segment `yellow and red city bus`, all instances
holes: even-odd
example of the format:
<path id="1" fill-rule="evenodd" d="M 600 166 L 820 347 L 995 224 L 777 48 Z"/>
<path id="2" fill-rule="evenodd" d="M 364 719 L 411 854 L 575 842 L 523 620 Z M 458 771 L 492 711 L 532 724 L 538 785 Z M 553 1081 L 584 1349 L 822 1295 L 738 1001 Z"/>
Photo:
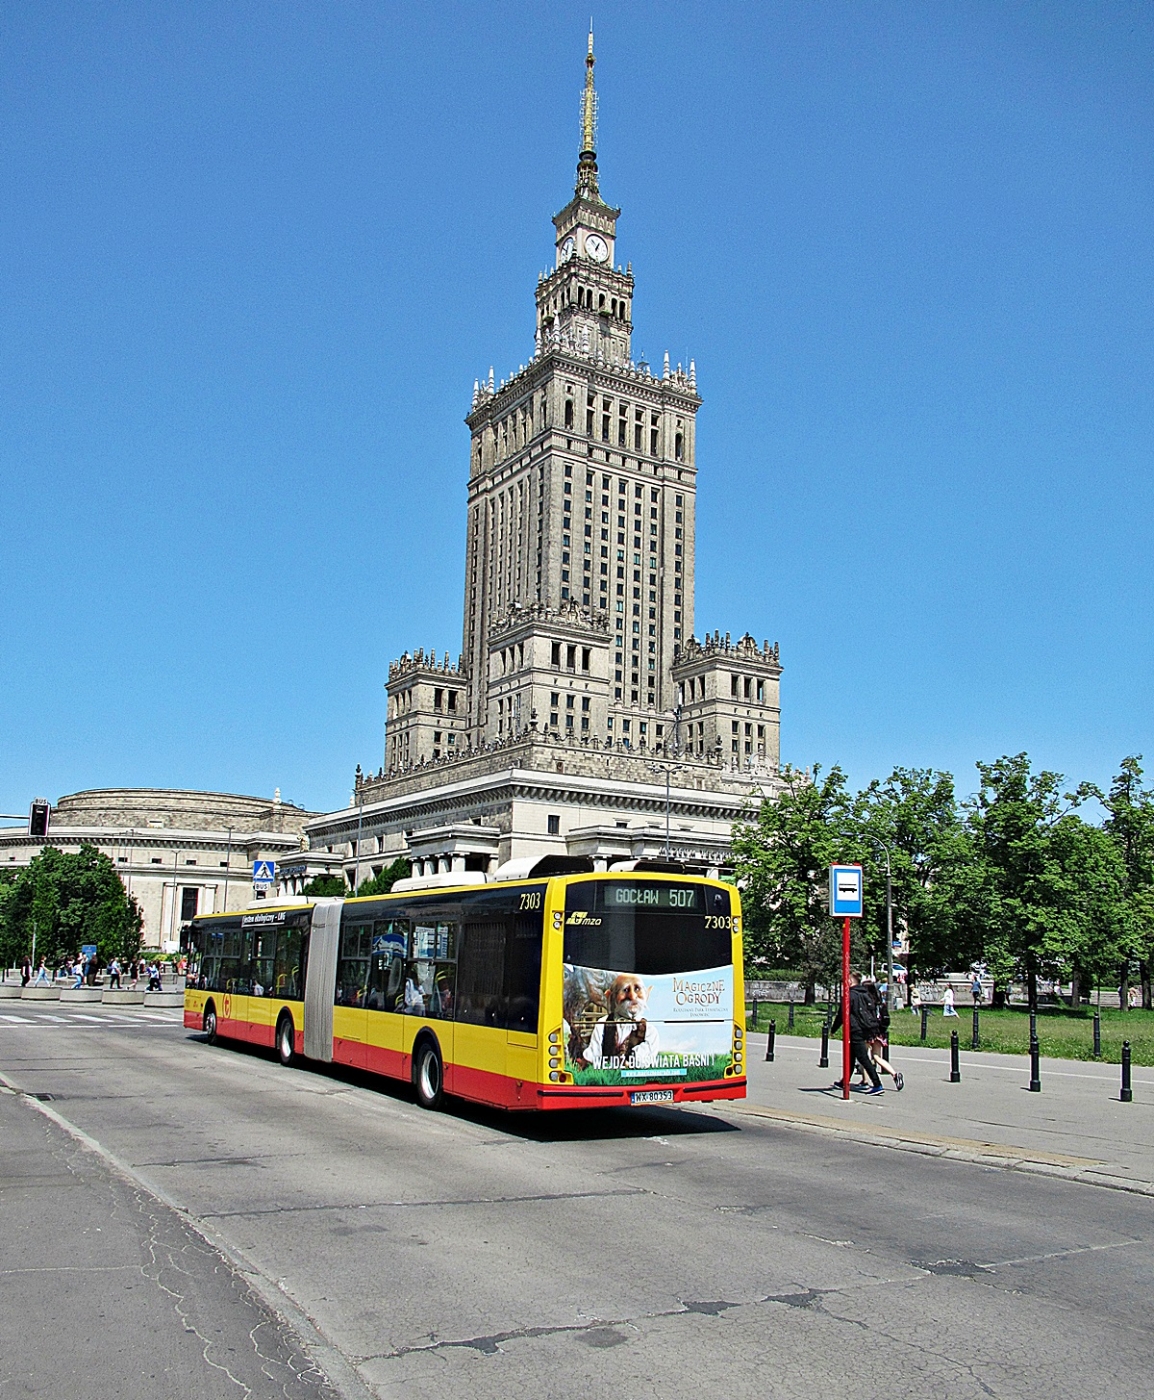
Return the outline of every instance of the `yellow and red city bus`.
<path id="1" fill-rule="evenodd" d="M 435 1109 L 446 1094 L 507 1109 L 549 1109 L 740 1098 L 746 1091 L 740 902 L 734 887 L 655 862 L 599 873 L 548 875 L 558 862 L 543 861 L 524 879 L 426 889 L 403 888 L 386 896 L 275 904 L 194 919 L 185 938 L 188 963 L 184 1024 L 212 1040 L 231 1038 L 276 1048 L 285 1065 L 302 1058 L 351 1066 L 412 1083 L 420 1104 Z"/>

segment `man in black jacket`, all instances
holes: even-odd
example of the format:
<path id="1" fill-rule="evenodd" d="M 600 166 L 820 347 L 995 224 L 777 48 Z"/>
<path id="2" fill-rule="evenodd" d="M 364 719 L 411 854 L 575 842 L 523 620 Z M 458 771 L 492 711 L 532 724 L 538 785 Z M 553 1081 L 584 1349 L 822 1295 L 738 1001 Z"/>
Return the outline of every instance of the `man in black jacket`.
<path id="1" fill-rule="evenodd" d="M 849 1034 L 851 1050 L 851 1064 L 857 1063 L 870 1079 L 871 1087 L 867 1092 L 871 1094 L 880 1094 L 884 1092 L 878 1073 L 869 1052 L 868 1041 L 880 1034 L 881 1028 L 876 1016 L 873 1003 L 861 981 L 861 975 L 855 971 L 850 973 L 849 1010 Z M 842 1010 L 840 1006 L 831 1029 L 835 1033 L 842 1025 Z M 841 1080 L 834 1086 L 840 1089 L 844 1087 Z"/>

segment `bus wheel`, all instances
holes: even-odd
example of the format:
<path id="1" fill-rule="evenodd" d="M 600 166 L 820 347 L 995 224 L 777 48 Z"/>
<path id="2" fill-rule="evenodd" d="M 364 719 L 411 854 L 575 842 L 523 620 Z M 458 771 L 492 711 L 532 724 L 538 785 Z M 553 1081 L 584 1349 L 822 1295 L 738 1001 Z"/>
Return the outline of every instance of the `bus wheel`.
<path id="1" fill-rule="evenodd" d="M 282 1065 L 289 1067 L 294 1063 L 296 1058 L 295 1045 L 295 1029 L 291 1013 L 285 1012 L 277 1023 L 276 1041 L 279 1058 Z"/>
<path id="2" fill-rule="evenodd" d="M 206 1040 L 209 1045 L 215 1044 L 217 1037 L 217 1016 L 214 1006 L 210 1003 L 206 1008 L 203 1015 L 203 1030 Z"/>
<path id="3" fill-rule="evenodd" d="M 423 1108 L 433 1110 L 439 1108 L 443 1098 L 443 1067 L 439 1050 L 434 1041 L 424 1040 L 415 1052 L 414 1065 L 414 1081 L 417 1100 Z"/>

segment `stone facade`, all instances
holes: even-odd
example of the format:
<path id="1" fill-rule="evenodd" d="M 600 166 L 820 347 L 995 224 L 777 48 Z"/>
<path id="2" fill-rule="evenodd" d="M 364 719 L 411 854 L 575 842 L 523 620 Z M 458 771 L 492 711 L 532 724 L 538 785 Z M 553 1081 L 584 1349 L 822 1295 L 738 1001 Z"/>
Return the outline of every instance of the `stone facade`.
<path id="1" fill-rule="evenodd" d="M 176 951 L 181 925 L 195 914 L 242 908 L 253 900 L 252 867 L 255 860 L 299 863 L 306 822 L 316 814 L 282 801 L 228 794 L 158 789 L 107 789 L 86 791 L 61 797 L 53 808 L 47 839 L 31 837 L 22 829 L 0 829 L 0 870 L 24 867 L 47 845 L 72 853 L 85 844 L 94 845 L 113 861 L 128 892 L 135 896 L 143 910 L 145 945 Z M 333 865 L 320 854 L 321 865 Z"/>
<path id="2" fill-rule="evenodd" d="M 729 825 L 753 796 L 777 791 L 781 669 L 778 648 L 749 637 L 694 636 L 697 382 L 695 364 L 671 366 L 666 354 L 659 374 L 632 358 L 634 275 L 616 261 L 618 210 L 601 199 L 595 151 L 594 56 L 590 45 L 574 198 L 554 217 L 554 266 L 537 279 L 534 353 L 509 379 L 476 381 L 466 422 L 470 433 L 462 652 L 456 664 L 420 649 L 389 665 L 385 763 L 376 775 L 357 775 L 351 808 L 308 824 L 312 847 L 376 870 L 405 853 L 422 869 L 485 869 L 516 856 L 571 850 L 595 855 L 599 840 L 617 857 L 631 843 L 617 833 L 649 831 L 656 812 L 664 849 L 667 773 L 670 816 L 706 868 L 725 867 Z"/>

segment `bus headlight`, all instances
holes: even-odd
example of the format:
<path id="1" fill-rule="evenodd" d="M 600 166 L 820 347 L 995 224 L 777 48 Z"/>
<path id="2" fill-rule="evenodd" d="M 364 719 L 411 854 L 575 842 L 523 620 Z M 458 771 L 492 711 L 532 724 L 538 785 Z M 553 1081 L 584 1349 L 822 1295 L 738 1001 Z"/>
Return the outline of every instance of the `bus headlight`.
<path id="1" fill-rule="evenodd" d="M 558 1069 L 560 1066 L 560 1060 L 557 1058 L 551 1058 L 549 1061 L 549 1065 L 551 1069 Z"/>
<path id="2" fill-rule="evenodd" d="M 549 1075 L 550 1082 L 559 1082 L 561 1078 L 559 1071 L 551 1071 Z"/>

